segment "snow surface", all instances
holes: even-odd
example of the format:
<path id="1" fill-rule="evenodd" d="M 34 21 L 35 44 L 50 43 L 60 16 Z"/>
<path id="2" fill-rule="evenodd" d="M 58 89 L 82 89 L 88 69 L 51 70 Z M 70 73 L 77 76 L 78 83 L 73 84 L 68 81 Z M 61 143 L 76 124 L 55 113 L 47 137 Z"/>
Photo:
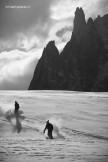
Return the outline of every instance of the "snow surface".
<path id="1" fill-rule="evenodd" d="M 62 162 L 62 161 L 66 162 L 70 161 L 77 162 L 108 162 L 108 93 L 87 93 L 81 92 L 59 91 L 0 91 L 0 161 L 7 162 L 36 162 L 40 161 L 51 162 Z M 14 117 L 10 122 L 6 119 L 5 115 L 8 110 L 14 111 L 14 101 L 18 101 L 20 105 L 20 110 L 23 110 L 25 119 L 20 121 L 21 123 L 22 129 L 20 133 L 17 133 L 16 124 L 16 120 Z M 53 140 L 47 139 L 47 132 L 43 135 L 43 130 L 48 119 L 54 125 L 54 129 L 53 134 L 54 138 Z"/>

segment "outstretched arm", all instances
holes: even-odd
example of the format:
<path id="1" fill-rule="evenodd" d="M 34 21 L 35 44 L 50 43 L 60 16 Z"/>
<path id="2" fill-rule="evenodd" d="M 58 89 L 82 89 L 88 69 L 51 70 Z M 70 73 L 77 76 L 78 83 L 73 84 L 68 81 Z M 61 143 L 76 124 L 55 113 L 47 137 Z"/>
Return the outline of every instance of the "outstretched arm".
<path id="1" fill-rule="evenodd" d="M 47 126 L 45 126 L 45 128 L 43 132 L 45 133 L 45 132 L 47 128 Z"/>

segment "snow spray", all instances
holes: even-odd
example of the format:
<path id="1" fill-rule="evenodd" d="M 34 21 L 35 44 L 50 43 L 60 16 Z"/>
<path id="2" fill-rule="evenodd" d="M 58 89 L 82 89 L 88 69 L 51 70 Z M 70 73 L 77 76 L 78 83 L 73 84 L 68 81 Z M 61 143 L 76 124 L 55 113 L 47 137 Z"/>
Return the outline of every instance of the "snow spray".
<path id="1" fill-rule="evenodd" d="M 52 125 L 53 124 L 54 131 L 54 135 L 55 137 L 53 138 L 58 138 L 65 139 L 65 135 L 63 134 L 64 133 L 60 131 L 60 130 L 62 126 L 62 119 L 61 118 L 53 117 L 49 119 L 49 121 Z"/>
<path id="2" fill-rule="evenodd" d="M 4 104 L 0 105 L 0 116 L 5 118 L 8 122 L 10 122 L 13 128 L 12 130 L 15 130 L 13 131 L 17 130 L 18 134 L 21 130 L 22 129 L 22 125 L 19 118 L 15 116 L 14 111 L 14 106 L 11 102 L 11 104 L 7 103 L 9 104 Z"/>

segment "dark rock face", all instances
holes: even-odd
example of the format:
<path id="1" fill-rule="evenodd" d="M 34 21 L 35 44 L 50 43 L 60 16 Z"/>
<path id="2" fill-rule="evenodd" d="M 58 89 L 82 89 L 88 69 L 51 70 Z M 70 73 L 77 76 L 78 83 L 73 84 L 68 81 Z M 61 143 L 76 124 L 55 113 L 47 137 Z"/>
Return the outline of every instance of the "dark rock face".
<path id="1" fill-rule="evenodd" d="M 103 40 L 105 48 L 108 50 L 108 14 L 102 17 L 98 16 L 98 18 L 96 18 L 94 22 L 95 22 L 95 25 L 98 33 L 102 40 Z"/>
<path id="2" fill-rule="evenodd" d="M 43 54 L 36 67 L 33 78 L 30 84 L 29 89 L 30 90 L 42 89 L 61 90 L 88 91 L 108 91 L 108 49 L 107 51 L 108 45 L 108 14 L 103 17 L 98 17 L 96 20 L 92 21 L 94 20 L 90 17 L 86 23 L 85 19 L 85 15 L 82 9 L 83 8 L 77 8 L 75 14 L 74 22 L 74 26 L 71 38 L 64 48 L 61 54 L 59 56 L 59 52 L 55 46 L 54 41 L 49 42 L 46 48 L 44 49 Z"/>
<path id="3" fill-rule="evenodd" d="M 59 52 L 55 45 L 55 42 L 54 41 L 50 41 L 47 45 L 46 48 L 44 48 L 42 56 L 38 62 L 38 63 L 35 70 L 33 78 L 29 87 L 30 90 L 34 90 L 37 89 L 41 90 L 44 89 L 49 90 L 58 89 L 59 86 L 58 85 L 57 79 L 58 75 L 59 63 Z"/>

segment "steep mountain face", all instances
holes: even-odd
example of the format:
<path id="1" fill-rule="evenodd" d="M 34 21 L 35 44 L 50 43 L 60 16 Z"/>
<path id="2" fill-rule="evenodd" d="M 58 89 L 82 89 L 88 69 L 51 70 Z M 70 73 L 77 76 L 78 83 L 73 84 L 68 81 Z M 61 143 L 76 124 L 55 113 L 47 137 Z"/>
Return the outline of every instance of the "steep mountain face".
<path id="1" fill-rule="evenodd" d="M 59 60 L 59 52 L 55 45 L 55 42 L 54 41 L 50 41 L 47 45 L 46 48 L 44 48 L 42 56 L 38 62 L 38 63 L 34 72 L 34 75 L 29 87 L 30 90 L 41 89 L 47 89 L 49 90 L 54 89 L 58 89 L 59 85 L 58 87 L 57 77 L 58 78 Z"/>
<path id="2" fill-rule="evenodd" d="M 108 14 L 103 17 L 98 17 L 96 20 L 92 21 L 94 20 L 90 17 L 86 23 L 85 16 L 85 15 L 82 9 L 83 8 L 77 8 L 75 14 L 74 22 L 74 26 L 71 38 L 64 48 L 61 54 L 59 56 L 59 52 L 55 46 L 54 41 L 49 42 L 46 48 L 44 49 L 43 54 L 36 67 L 33 78 L 30 84 L 29 89 L 29 90 L 44 89 L 50 89 L 54 90 L 58 89 L 63 90 L 88 91 L 108 91 L 107 80 L 108 82 L 108 49 L 107 51 L 108 45 Z"/>
<path id="3" fill-rule="evenodd" d="M 98 16 L 98 18 L 96 18 L 94 22 L 95 22 L 95 24 L 97 31 L 99 35 L 103 41 L 105 46 L 105 49 L 106 47 L 108 51 L 108 14 L 102 17 Z"/>
<path id="4" fill-rule="evenodd" d="M 66 45 L 63 51 L 60 56 L 64 62 L 65 66 L 69 69 L 69 75 L 74 76 L 75 80 L 75 83 L 76 81 L 79 83 L 76 83 L 77 88 L 76 90 L 90 91 L 94 89 L 93 88 L 97 78 L 97 76 L 101 68 L 101 65 L 105 64 L 105 63 L 107 59 L 107 52 L 104 46 L 103 42 L 99 36 L 96 29 L 95 24 L 91 18 L 89 18 L 86 24 L 84 13 L 82 9 L 83 8 L 77 8 L 75 14 L 74 23 L 74 27 L 71 39 Z M 72 83 L 70 83 L 71 87 L 69 87 L 71 91 L 73 88 L 74 87 Z M 72 78 L 71 81 L 72 82 L 73 82 Z"/>

